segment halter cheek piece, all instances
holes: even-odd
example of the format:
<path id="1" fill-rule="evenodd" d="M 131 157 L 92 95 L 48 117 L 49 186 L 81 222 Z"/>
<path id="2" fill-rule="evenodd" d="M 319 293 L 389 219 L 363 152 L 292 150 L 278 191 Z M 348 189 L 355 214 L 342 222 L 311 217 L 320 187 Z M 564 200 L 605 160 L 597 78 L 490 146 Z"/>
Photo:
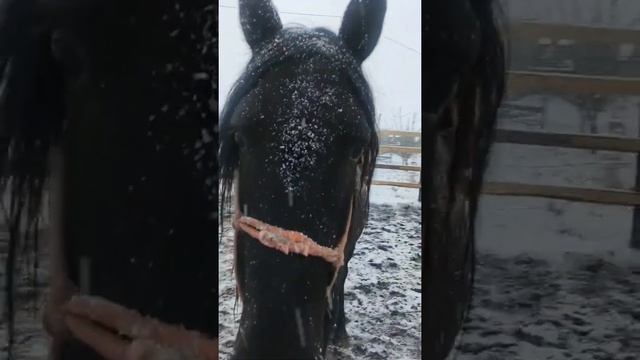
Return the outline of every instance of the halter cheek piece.
<path id="1" fill-rule="evenodd" d="M 330 309 L 332 307 L 331 294 L 331 290 L 336 280 L 340 269 L 344 264 L 344 250 L 347 242 L 353 208 L 353 199 L 349 207 L 349 211 L 346 224 L 345 229 L 335 250 L 318 244 L 310 238 L 300 232 L 287 230 L 267 224 L 259 220 L 243 215 L 238 210 L 234 223 L 236 230 L 241 230 L 267 247 L 283 252 L 285 254 L 295 253 L 305 256 L 316 256 L 324 259 L 331 264 L 335 268 L 332 280 L 327 288 L 326 294 Z"/>

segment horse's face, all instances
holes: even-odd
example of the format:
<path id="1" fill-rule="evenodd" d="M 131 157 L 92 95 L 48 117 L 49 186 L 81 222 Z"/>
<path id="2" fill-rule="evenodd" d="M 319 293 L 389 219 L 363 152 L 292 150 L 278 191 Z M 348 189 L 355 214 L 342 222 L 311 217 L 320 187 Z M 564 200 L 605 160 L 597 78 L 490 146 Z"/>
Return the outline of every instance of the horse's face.
<path id="1" fill-rule="evenodd" d="M 327 60 L 319 57 L 300 64 L 288 64 L 280 66 L 265 74 L 257 86 L 242 101 L 232 117 L 233 139 L 240 151 L 238 184 L 240 209 L 246 215 L 289 229 L 306 224 L 305 233 L 323 245 L 334 245 L 343 232 L 349 201 L 355 186 L 356 170 L 363 158 L 364 150 L 374 130 L 367 124 L 366 115 L 354 94 L 350 92 L 348 78 L 334 70 Z M 274 212 L 274 206 L 280 210 Z"/>
<path id="2" fill-rule="evenodd" d="M 367 125 L 365 116 L 352 94 L 345 90 L 344 81 L 327 79 L 332 68 L 320 66 L 317 71 L 310 72 L 306 64 L 294 67 L 286 66 L 269 73 L 242 103 L 233 118 L 235 127 L 234 140 L 240 149 L 237 184 L 239 208 L 244 214 L 282 228 L 303 232 L 321 245 L 335 248 L 345 229 L 359 165 L 372 131 Z M 335 270 L 331 264 L 319 258 L 287 255 L 264 246 L 243 232 L 239 232 L 237 240 L 239 282 L 244 302 L 241 331 L 250 346 L 255 346 L 263 356 L 268 348 L 278 351 L 303 351 L 290 354 L 313 354 L 323 336 L 323 322 L 327 304 L 325 294 Z"/>
<path id="3" fill-rule="evenodd" d="M 366 102 L 360 97 L 350 76 L 343 66 L 336 66 L 336 59 L 319 51 L 308 56 L 294 57 L 277 62 L 263 73 L 237 104 L 221 130 L 223 152 L 235 154 L 236 207 L 242 214 L 281 228 L 302 232 L 320 245 L 334 249 L 348 231 L 353 229 L 348 220 L 356 196 L 363 185 L 363 173 L 372 165 L 377 139 Z M 238 231 L 236 235 L 236 270 L 239 290 L 243 305 L 240 327 L 235 347 L 235 358 L 280 358 L 313 359 L 320 358 L 326 349 L 329 303 L 326 295 L 337 269 L 330 263 L 318 257 L 286 254 L 265 246 L 244 232 Z M 381 20 L 365 22 L 360 16 L 379 18 L 382 14 L 370 14 L 372 5 L 354 1 L 350 6 L 341 30 L 342 44 L 315 36 L 313 41 L 318 47 L 342 45 L 357 66 L 368 56 L 379 36 L 380 28 L 358 27 L 368 32 L 358 39 L 350 38 L 349 31 L 356 26 L 352 22 L 381 25 Z M 278 35 L 282 30 L 276 13 L 269 2 L 241 2 L 241 18 L 246 37 L 255 54 L 272 41 L 279 41 Z M 372 2 L 384 13 L 384 4 Z"/>

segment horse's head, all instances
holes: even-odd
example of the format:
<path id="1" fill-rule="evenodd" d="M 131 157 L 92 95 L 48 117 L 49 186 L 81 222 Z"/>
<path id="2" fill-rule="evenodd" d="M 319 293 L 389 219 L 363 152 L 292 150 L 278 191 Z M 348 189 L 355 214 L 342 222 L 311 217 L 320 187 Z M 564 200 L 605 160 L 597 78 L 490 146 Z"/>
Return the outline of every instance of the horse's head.
<path id="1" fill-rule="evenodd" d="M 371 92 L 361 70 L 361 64 L 373 50 L 380 35 L 386 5 L 385 1 L 353 1 L 349 4 L 338 36 L 325 29 L 284 28 L 270 1 L 241 1 L 240 6 L 241 22 L 245 37 L 252 50 L 252 60 L 232 91 L 221 116 L 220 139 L 220 156 L 221 176 L 229 202 L 233 181 L 235 185 L 234 201 L 237 213 L 280 228 L 304 233 L 319 245 L 341 251 L 347 260 L 352 253 L 355 241 L 361 232 L 367 215 L 369 189 L 378 146 Z M 320 257 L 285 253 L 266 246 L 246 232 L 236 229 L 236 277 L 243 308 L 234 354 L 239 358 L 281 358 L 314 359 L 323 354 L 337 311 L 331 292 L 338 270 L 343 268 Z"/>
<path id="2" fill-rule="evenodd" d="M 52 55 L 63 79 L 65 126 L 63 139 L 65 170 L 63 228 L 68 271 L 73 282 L 80 282 L 79 258 L 91 261 L 84 269 L 91 282 L 88 291 L 167 322 L 179 324 L 212 335 L 217 334 L 213 296 L 216 290 L 217 265 L 209 258 L 216 247 L 210 236 L 216 229 L 213 163 L 216 145 L 211 144 L 215 117 L 209 103 L 212 93 L 211 80 L 212 42 L 206 33 L 214 19 L 210 2 L 205 0 L 183 2 L 171 0 L 148 1 L 112 0 L 73 1 L 47 0 L 53 3 L 80 3 L 70 7 L 52 6 L 50 39 Z"/>

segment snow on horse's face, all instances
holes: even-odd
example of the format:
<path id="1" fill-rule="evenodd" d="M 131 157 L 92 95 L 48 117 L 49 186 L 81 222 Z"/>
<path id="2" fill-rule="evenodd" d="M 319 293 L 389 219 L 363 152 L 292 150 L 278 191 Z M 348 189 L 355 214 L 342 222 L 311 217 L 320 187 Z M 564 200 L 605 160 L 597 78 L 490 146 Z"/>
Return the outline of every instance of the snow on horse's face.
<path id="1" fill-rule="evenodd" d="M 240 1 L 241 24 L 247 41 L 252 50 L 252 60 L 230 95 L 221 117 L 221 136 L 220 161 L 222 182 L 236 181 L 236 213 L 251 217 L 273 226 L 304 233 L 319 245 L 344 250 L 346 262 L 352 253 L 355 241 L 361 232 L 368 208 L 368 191 L 377 150 L 373 103 L 370 90 L 361 70 L 361 64 L 370 54 L 379 38 L 386 5 L 384 1 L 351 1 L 338 35 L 324 29 L 283 28 L 277 13 L 270 1 Z M 338 330 L 344 331 L 343 290 L 346 267 L 334 265 L 319 257 L 283 253 L 266 246 L 242 231 L 237 231 L 235 269 L 239 293 L 243 303 L 241 320 L 234 351 L 235 358 L 249 357 L 315 359 L 324 355 L 330 336 Z"/>

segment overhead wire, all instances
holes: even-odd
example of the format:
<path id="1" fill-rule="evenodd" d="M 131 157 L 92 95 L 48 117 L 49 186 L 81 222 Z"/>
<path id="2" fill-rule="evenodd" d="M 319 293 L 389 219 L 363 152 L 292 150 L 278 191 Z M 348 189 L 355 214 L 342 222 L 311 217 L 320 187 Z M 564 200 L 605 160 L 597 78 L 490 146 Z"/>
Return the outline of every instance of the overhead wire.
<path id="1" fill-rule="evenodd" d="M 282 11 L 279 10 L 278 12 L 284 14 L 297 15 L 306 16 L 321 17 L 338 18 L 342 18 L 342 16 L 338 15 L 323 14 L 307 13 L 302 12 Z M 414 48 L 390 37 L 384 35 L 381 37 L 392 42 L 399 46 L 404 48 L 421 56 L 421 51 Z M 219 7 L 224 8 L 235 9 L 239 8 L 236 6 L 226 5 L 220 4 Z"/>

